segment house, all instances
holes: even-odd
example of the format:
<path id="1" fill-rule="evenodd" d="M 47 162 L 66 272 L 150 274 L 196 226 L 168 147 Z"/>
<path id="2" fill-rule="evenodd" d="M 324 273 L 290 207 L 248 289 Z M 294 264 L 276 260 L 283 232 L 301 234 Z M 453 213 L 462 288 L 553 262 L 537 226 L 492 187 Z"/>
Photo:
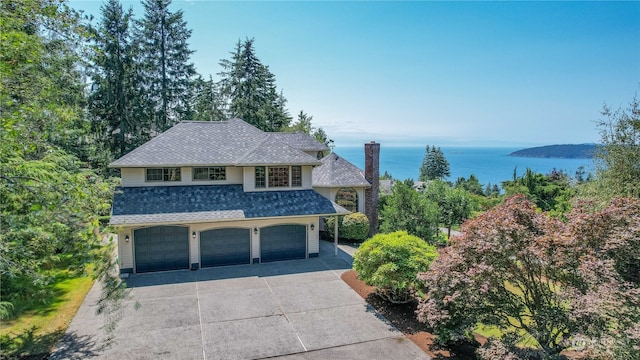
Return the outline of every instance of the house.
<path id="1" fill-rule="evenodd" d="M 184 269 L 239 264 L 246 264 L 313 257 L 319 254 L 320 217 L 350 213 L 339 202 L 354 210 L 365 209 L 365 189 L 372 187 L 359 169 L 334 154 L 322 157 L 329 148 L 303 133 L 266 133 L 239 119 L 215 122 L 182 122 L 110 164 L 114 168 L 120 168 L 122 183 L 115 193 L 110 223 L 118 229 L 118 253 L 121 272 L 126 273 Z M 350 192 L 352 197 L 345 203 L 343 194 Z"/>

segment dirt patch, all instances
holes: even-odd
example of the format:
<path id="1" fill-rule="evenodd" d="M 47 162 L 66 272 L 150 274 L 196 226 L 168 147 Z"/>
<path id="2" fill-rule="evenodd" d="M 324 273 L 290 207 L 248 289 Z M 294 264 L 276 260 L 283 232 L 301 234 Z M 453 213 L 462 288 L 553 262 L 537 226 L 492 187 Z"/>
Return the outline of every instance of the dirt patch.
<path id="1" fill-rule="evenodd" d="M 405 304 L 393 304 L 383 299 L 379 296 L 375 294 L 375 287 L 369 286 L 357 278 L 357 273 L 353 270 L 348 270 L 341 276 L 342 280 L 346 283 L 381 314 L 386 318 L 400 331 L 412 341 L 433 359 L 474 359 L 474 349 L 469 347 L 458 349 L 455 352 L 440 348 L 434 343 L 436 337 L 429 332 L 427 326 L 417 321 L 415 314 L 417 302 L 413 302 Z"/>

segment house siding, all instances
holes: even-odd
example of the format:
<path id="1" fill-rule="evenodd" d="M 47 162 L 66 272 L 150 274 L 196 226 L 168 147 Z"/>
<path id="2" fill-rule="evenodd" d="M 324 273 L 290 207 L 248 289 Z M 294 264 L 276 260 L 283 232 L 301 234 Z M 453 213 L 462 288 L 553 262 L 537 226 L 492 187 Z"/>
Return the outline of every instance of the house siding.
<path id="1" fill-rule="evenodd" d="M 119 263 L 120 269 L 129 269 L 133 270 L 134 266 L 133 255 L 133 248 L 132 233 L 133 233 L 131 229 L 123 229 L 118 232 L 118 251 Z M 124 241 L 126 236 L 131 237 L 129 242 Z"/>
<path id="2" fill-rule="evenodd" d="M 121 171 L 122 187 L 128 187 L 151 186 L 174 186 L 197 185 L 205 185 L 209 184 L 214 185 L 242 184 L 243 180 L 243 168 L 232 166 L 226 166 L 226 180 L 211 181 L 203 180 L 192 180 L 192 167 L 181 167 L 181 181 L 170 182 L 156 181 L 147 182 L 145 179 L 145 168 L 122 168 Z"/>

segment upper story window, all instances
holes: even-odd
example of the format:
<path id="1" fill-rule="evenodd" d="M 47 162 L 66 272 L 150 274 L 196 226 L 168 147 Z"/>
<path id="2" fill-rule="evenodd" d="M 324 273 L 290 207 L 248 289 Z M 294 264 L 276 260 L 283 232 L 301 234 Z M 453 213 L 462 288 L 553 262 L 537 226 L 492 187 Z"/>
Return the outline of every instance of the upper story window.
<path id="1" fill-rule="evenodd" d="M 265 167 L 263 166 L 258 166 L 256 167 L 255 168 L 255 187 L 258 188 L 265 188 L 266 186 L 266 182 Z"/>
<path id="2" fill-rule="evenodd" d="M 181 173 L 180 168 L 147 168 L 145 176 L 146 181 L 167 181 L 165 182 L 174 181 L 181 181 Z"/>
<path id="3" fill-rule="evenodd" d="M 294 187 L 301 187 L 302 185 L 302 167 L 300 166 L 291 166 L 291 186 Z"/>
<path id="4" fill-rule="evenodd" d="M 269 167 L 268 170 L 269 174 L 268 183 L 269 187 L 289 187 L 289 167 Z"/>
<path id="5" fill-rule="evenodd" d="M 226 167 L 198 167 L 193 169 L 193 180 L 226 180 Z"/>
<path id="6" fill-rule="evenodd" d="M 263 166 L 255 166 L 255 188 L 298 187 L 302 187 L 302 166 L 271 166 L 267 167 Z"/>

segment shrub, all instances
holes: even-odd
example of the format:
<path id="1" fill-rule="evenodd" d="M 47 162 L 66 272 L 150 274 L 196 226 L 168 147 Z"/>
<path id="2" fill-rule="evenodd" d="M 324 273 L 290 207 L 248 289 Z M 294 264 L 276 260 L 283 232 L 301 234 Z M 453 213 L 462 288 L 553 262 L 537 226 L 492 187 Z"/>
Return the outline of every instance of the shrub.
<path id="1" fill-rule="evenodd" d="M 428 244 L 423 240 L 404 231 L 376 235 L 362 244 L 354 255 L 354 268 L 360 278 L 368 285 L 377 287 L 377 293 L 386 300 L 395 303 L 406 303 L 412 301 L 415 290 L 420 288 L 422 284 L 417 281 L 417 274 L 426 271 L 431 263 L 437 256 L 437 251 L 435 247 Z"/>
<path id="2" fill-rule="evenodd" d="M 339 217 L 339 227 L 338 232 L 339 238 L 359 241 L 363 241 L 368 238 L 369 228 L 369 220 L 363 213 L 357 212 L 342 216 Z M 335 217 L 325 218 L 325 228 L 332 239 L 334 236 Z"/>

